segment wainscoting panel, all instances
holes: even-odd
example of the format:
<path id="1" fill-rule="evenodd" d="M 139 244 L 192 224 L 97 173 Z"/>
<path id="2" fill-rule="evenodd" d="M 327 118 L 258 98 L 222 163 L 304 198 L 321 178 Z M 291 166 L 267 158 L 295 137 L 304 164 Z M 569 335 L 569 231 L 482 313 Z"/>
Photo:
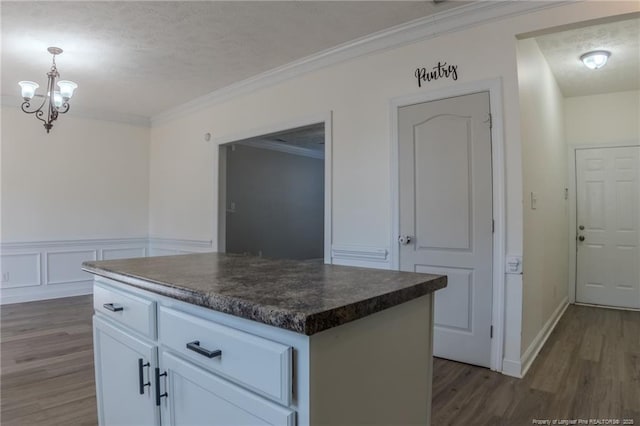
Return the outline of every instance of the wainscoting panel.
<path id="1" fill-rule="evenodd" d="M 53 285 L 73 283 L 90 281 L 93 276 L 81 270 L 81 266 L 84 261 L 98 260 L 98 249 L 92 250 L 80 250 L 47 252 L 46 254 L 45 283 L 48 285 Z"/>
<path id="2" fill-rule="evenodd" d="M 0 269 L 2 272 L 1 289 L 9 288 L 39 286 L 42 284 L 41 269 L 41 254 L 38 252 L 24 253 L 2 254 Z"/>
<path id="3" fill-rule="evenodd" d="M 16 303 L 86 294 L 92 293 L 92 275 L 81 270 L 82 261 L 146 256 L 148 242 L 148 238 L 127 238 L 125 239 L 101 239 L 46 241 L 4 243 L 0 244 L 0 265 L 2 279 L 0 297 L 0 304 Z"/>

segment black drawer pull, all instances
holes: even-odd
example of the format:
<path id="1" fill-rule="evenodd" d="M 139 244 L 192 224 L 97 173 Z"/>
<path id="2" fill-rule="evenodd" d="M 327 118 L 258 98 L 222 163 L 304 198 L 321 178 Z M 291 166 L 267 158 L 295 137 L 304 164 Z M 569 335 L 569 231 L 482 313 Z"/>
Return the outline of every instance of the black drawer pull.
<path id="1" fill-rule="evenodd" d="M 114 303 L 106 303 L 102 306 L 106 309 L 110 311 L 115 312 L 123 311 L 124 308 L 123 307 L 119 305 L 115 305 Z"/>
<path id="2" fill-rule="evenodd" d="M 161 389 L 160 380 L 161 377 L 165 377 L 167 376 L 167 372 L 160 374 L 160 370 L 159 368 L 155 368 L 155 388 L 156 392 L 155 398 L 156 406 L 160 406 L 161 404 L 161 398 L 165 397 L 169 397 L 167 392 L 161 393 Z"/>
<path id="3" fill-rule="evenodd" d="M 186 348 L 195 352 L 208 358 L 213 358 L 221 356 L 222 353 L 221 350 L 217 350 L 211 351 L 201 347 L 199 341 L 194 341 L 186 344 Z"/>
<path id="4" fill-rule="evenodd" d="M 139 383 L 139 393 L 140 395 L 144 395 L 145 391 L 145 387 L 150 386 L 148 387 L 152 386 L 150 381 L 145 383 L 144 378 L 144 370 L 143 372 L 144 367 L 150 367 L 150 362 L 144 363 L 142 358 L 139 358 L 138 361 Z"/>

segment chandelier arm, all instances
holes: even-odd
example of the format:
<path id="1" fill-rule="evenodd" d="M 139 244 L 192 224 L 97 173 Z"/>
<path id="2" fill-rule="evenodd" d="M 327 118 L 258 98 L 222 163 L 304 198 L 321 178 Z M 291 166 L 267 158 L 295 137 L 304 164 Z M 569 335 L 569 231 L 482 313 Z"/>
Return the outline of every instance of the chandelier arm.
<path id="1" fill-rule="evenodd" d="M 66 102 L 59 108 L 57 108 L 57 113 L 60 114 L 64 114 L 69 111 L 70 107 L 70 103 Z"/>
<path id="2" fill-rule="evenodd" d="M 38 108 L 32 111 L 26 109 L 31 107 L 31 100 L 23 102 L 21 106 L 22 111 L 28 114 L 34 114 L 41 110 L 47 101 L 47 100 L 46 96 L 45 98 Z"/>

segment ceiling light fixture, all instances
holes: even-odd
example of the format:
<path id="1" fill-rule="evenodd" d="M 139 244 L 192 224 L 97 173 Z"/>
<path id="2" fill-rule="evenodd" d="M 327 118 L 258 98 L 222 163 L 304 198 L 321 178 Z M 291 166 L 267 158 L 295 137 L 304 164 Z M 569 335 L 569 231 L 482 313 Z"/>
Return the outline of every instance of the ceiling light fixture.
<path id="1" fill-rule="evenodd" d="M 59 114 L 67 113 L 70 107 L 68 102 L 73 95 L 74 90 L 78 87 L 77 84 L 71 81 L 61 80 L 57 81 L 58 90 L 56 90 L 56 81 L 60 76 L 56 66 L 55 56 L 60 54 L 64 51 L 57 47 L 49 47 L 48 52 L 53 55 L 51 70 L 47 73 L 48 79 L 46 95 L 39 95 L 35 93 L 39 85 L 31 81 L 19 81 L 24 102 L 21 107 L 22 111 L 29 114 L 35 114 L 36 118 L 43 122 L 48 134 L 53 126 L 53 123 L 57 119 Z M 30 110 L 32 97 L 41 97 L 45 99 L 36 110 Z"/>
<path id="2" fill-rule="evenodd" d="M 607 62 L 611 54 L 609 51 L 601 50 L 594 51 L 588 52 L 580 56 L 580 59 L 586 67 L 592 70 L 598 69 L 603 67 Z"/>

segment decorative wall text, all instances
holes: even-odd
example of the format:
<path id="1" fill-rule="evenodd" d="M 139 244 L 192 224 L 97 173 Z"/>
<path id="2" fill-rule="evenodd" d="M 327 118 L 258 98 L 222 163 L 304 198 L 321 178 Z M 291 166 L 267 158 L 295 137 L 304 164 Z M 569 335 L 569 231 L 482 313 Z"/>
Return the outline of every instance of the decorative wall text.
<path id="1" fill-rule="evenodd" d="M 431 70 L 427 70 L 425 67 L 417 68 L 414 74 L 418 82 L 418 86 L 421 87 L 424 82 L 428 82 L 443 78 L 452 78 L 454 81 L 458 79 L 458 72 L 457 74 L 458 65 L 449 65 L 445 62 L 438 62 Z"/>

